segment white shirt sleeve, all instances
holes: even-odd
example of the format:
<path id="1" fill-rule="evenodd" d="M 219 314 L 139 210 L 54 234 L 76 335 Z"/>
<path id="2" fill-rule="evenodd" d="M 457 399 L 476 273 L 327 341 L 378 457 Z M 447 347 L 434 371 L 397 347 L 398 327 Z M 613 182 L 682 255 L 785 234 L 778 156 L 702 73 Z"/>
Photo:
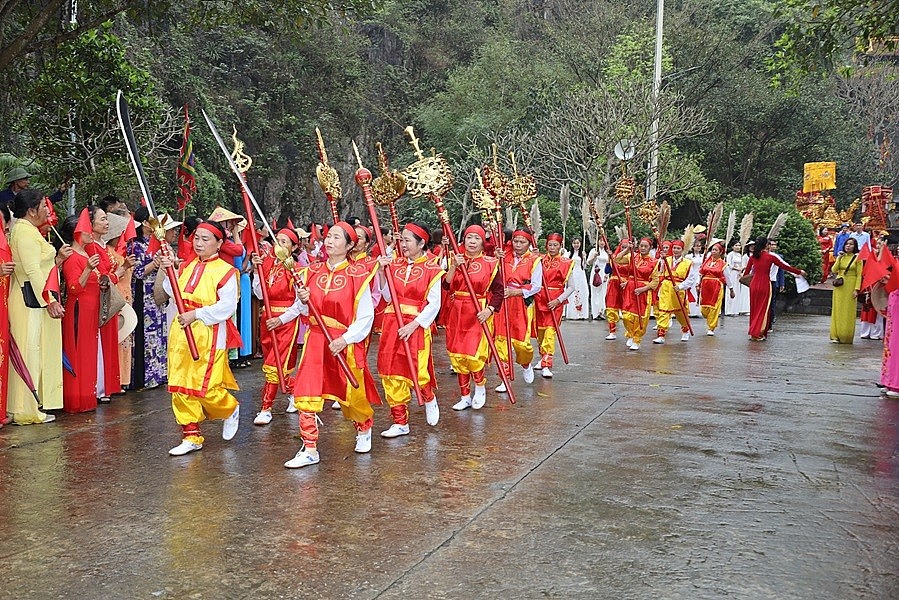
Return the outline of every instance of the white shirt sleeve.
<path id="1" fill-rule="evenodd" d="M 569 279 L 566 283 L 565 289 L 558 299 L 560 302 L 564 302 L 566 300 L 572 295 L 575 290 L 574 289 L 572 279 L 574 278 L 569 277 Z"/>
<path id="2" fill-rule="evenodd" d="M 212 326 L 218 323 L 222 323 L 228 320 L 235 314 L 238 304 L 238 288 L 237 277 L 230 277 L 227 282 L 218 292 L 219 296 L 219 300 L 215 303 L 209 306 L 197 308 L 195 312 L 197 319 L 201 321 L 208 326 Z"/>
<path id="3" fill-rule="evenodd" d="M 284 324 L 291 322 L 303 313 L 301 312 L 304 307 L 308 312 L 308 307 L 302 303 L 298 297 L 295 297 L 295 302 L 283 313 L 279 317 L 280 321 Z"/>
<path id="4" fill-rule="evenodd" d="M 441 287 L 440 280 L 429 288 L 427 299 L 427 303 L 418 316 L 414 320 L 420 327 L 425 328 L 429 327 L 437 317 L 441 306 Z"/>
<path id="5" fill-rule="evenodd" d="M 253 274 L 252 279 L 252 288 L 253 292 L 257 299 L 262 300 L 263 297 L 260 278 L 258 272 Z"/>
<path id="6" fill-rule="evenodd" d="M 529 289 L 523 289 L 523 298 L 529 298 L 537 294 L 542 288 L 542 279 L 543 271 L 541 262 L 538 262 L 532 275 L 530 287 Z"/>
<path id="7" fill-rule="evenodd" d="M 682 291 L 693 288 L 698 284 L 699 278 L 699 273 L 698 269 L 691 268 L 686 279 L 682 283 L 678 284 L 677 288 Z"/>
<path id="8" fill-rule="evenodd" d="M 368 287 L 365 287 L 360 298 L 356 311 L 354 320 L 343 335 L 344 340 L 349 344 L 361 342 L 369 335 L 374 321 L 374 308 L 371 293 Z"/>

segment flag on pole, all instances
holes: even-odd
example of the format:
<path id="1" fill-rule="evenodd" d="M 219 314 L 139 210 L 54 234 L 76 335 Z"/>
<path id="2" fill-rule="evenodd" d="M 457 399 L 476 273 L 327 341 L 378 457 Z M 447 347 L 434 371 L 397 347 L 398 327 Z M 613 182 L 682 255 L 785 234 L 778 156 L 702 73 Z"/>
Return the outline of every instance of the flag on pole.
<path id="1" fill-rule="evenodd" d="M 185 115 L 185 124 L 183 138 L 176 175 L 178 183 L 178 197 L 177 201 L 178 209 L 183 211 L 192 198 L 193 193 L 197 191 L 196 181 L 195 158 L 192 144 L 190 122 L 186 103 L 184 107 Z"/>

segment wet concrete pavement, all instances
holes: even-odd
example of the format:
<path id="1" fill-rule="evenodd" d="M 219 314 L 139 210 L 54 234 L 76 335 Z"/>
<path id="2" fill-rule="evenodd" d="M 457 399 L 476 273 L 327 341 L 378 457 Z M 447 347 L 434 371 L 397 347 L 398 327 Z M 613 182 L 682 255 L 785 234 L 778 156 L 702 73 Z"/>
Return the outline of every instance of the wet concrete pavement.
<path id="1" fill-rule="evenodd" d="M 220 440 L 221 422 L 204 424 L 207 443 L 200 452 L 174 459 L 166 451 L 179 441 L 166 393 L 156 390 L 122 397 L 88 415 L 63 415 L 55 424 L 0 429 L 0 597 L 14 598 L 897 598 L 899 589 L 899 402 L 880 399 L 873 383 L 880 371 L 879 342 L 858 341 L 853 347 L 828 344 L 826 317 L 783 316 L 767 343 L 746 340 L 745 318 L 727 319 L 720 335 L 626 352 L 622 341 L 603 342 L 604 323 L 567 323 L 563 325 L 572 365 L 556 365 L 556 379 L 527 386 L 516 376 L 519 403 L 513 407 L 490 391 L 485 410 L 454 413 L 457 389 L 439 338 L 436 344 L 442 418 L 436 429 L 425 425 L 423 411 L 413 409 L 411 436 L 388 441 L 375 437 L 371 455 L 354 455 L 354 430 L 336 411 L 325 409 L 320 464 L 292 472 L 281 465 L 298 450 L 296 415 L 285 415 L 281 399 L 270 427 L 252 426 L 261 379 L 257 368 L 240 370 L 241 428 L 232 442 Z M 390 425 L 387 407 L 376 408 L 375 433 Z"/>

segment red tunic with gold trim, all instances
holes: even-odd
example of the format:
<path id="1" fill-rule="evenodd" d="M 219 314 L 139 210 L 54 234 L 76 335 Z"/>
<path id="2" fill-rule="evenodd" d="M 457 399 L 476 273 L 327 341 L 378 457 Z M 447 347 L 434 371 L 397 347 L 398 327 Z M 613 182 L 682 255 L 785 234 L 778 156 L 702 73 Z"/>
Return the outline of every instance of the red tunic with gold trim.
<path id="1" fill-rule="evenodd" d="M 343 335 L 355 318 L 359 301 L 375 274 L 370 266 L 343 261 L 331 271 L 326 262 L 314 263 L 302 271 L 301 276 L 310 292 L 310 303 L 317 307 L 331 336 L 335 339 Z M 310 313 L 310 326 L 307 331 L 293 392 L 296 399 L 323 399 L 329 401 L 341 400 L 349 403 L 354 391 L 335 357 L 328 348 L 328 342 L 314 318 Z M 360 384 L 359 393 L 366 395 L 370 403 L 381 404 L 380 397 L 375 393 L 374 399 L 370 394 L 375 387 L 368 370 L 362 368 L 366 361 L 366 349 L 363 343 L 349 344 L 345 353 L 349 367 L 354 371 Z M 365 421 L 369 416 L 362 416 L 358 421 Z"/>
<path id="2" fill-rule="evenodd" d="M 643 256 L 638 253 L 635 257 L 632 265 L 630 258 L 630 253 L 625 253 L 616 260 L 621 279 L 625 281 L 626 285 L 622 292 L 622 311 L 642 317 L 646 314 L 647 306 L 647 300 L 653 296 L 649 293 L 636 294 L 634 289 L 648 285 L 654 290 L 658 282 L 657 260 L 649 255 Z M 635 278 L 631 276 L 635 272 Z"/>
<path id="3" fill-rule="evenodd" d="M 505 299 L 502 308 L 496 316 L 493 324 L 498 335 L 505 336 L 505 323 L 508 316 L 511 338 L 523 342 L 529 340 L 532 335 L 531 329 L 532 321 L 528 317 L 528 304 L 522 296 L 512 296 Z M 541 255 L 528 251 L 522 256 L 517 265 L 513 265 L 515 258 L 514 252 L 508 251 L 504 258 L 507 279 L 506 286 L 512 288 L 530 288 L 532 276 L 541 260 Z M 543 292 L 539 292 L 535 295 L 540 296 Z"/>
<path id="4" fill-rule="evenodd" d="M 262 346 L 264 366 L 277 368 L 274 343 L 278 344 L 283 362 L 283 367 L 287 375 L 295 367 L 297 356 L 296 340 L 299 330 L 300 323 L 299 319 L 295 319 L 270 331 L 266 325 L 265 310 L 260 314 L 260 341 Z M 266 274 L 266 280 L 268 284 L 269 298 L 273 317 L 278 317 L 286 312 L 297 300 L 293 277 L 273 255 L 269 254 L 264 257 L 261 267 L 261 272 Z"/>
<path id="5" fill-rule="evenodd" d="M 434 285 L 438 285 L 444 272 L 437 260 L 425 254 L 411 263 L 404 257 L 398 257 L 387 267 L 393 274 L 395 289 L 401 307 L 404 326 L 413 321 L 427 304 L 428 292 Z M 394 309 L 394 304 L 392 300 L 386 306 L 378 354 L 378 371 L 380 375 L 394 376 L 412 380 L 404 345 L 398 336 L 398 325 Z M 413 363 L 417 363 L 421 352 L 425 347 L 424 329 L 419 326 L 408 339 L 409 348 L 413 355 Z M 436 386 L 432 357 L 429 352 L 427 368 L 432 386 Z M 420 370 L 423 365 L 417 365 Z"/>
<path id="6" fill-rule="evenodd" d="M 606 290 L 605 303 L 606 301 L 606 309 L 621 310 L 623 306 L 622 291 L 620 286 L 621 280 L 620 274 L 621 272 L 620 266 L 611 259 L 610 264 L 611 272 Z M 621 243 L 610 256 L 615 257 L 621 250 Z"/>
<path id="7" fill-rule="evenodd" d="M 445 288 L 452 301 L 446 312 L 446 347 L 450 355 L 463 355 L 467 357 L 478 357 L 481 353 L 481 349 L 486 346 L 486 338 L 477 317 L 461 267 L 455 270 L 452 281 Z M 482 254 L 472 258 L 466 257 L 466 267 L 480 306 L 482 310 L 488 304 L 488 292 L 493 292 L 494 283 L 498 283 L 500 287 L 495 291 L 502 297 L 502 287 L 498 277 L 499 271 L 499 260 Z"/>
<path id="8" fill-rule="evenodd" d="M 714 259 L 710 255 L 700 268 L 700 305 L 707 307 L 718 307 L 722 300 L 726 282 L 724 272 L 726 263 L 722 258 Z"/>
<path id="9" fill-rule="evenodd" d="M 574 262 L 559 255 L 553 256 L 547 254 L 543 256 L 541 260 L 543 271 L 543 289 L 535 297 L 536 315 L 535 322 L 538 329 L 555 326 L 548 304 L 550 300 L 557 299 L 563 294 L 567 282 L 573 270 Z M 554 310 L 559 321 L 561 321 L 565 301 Z"/>

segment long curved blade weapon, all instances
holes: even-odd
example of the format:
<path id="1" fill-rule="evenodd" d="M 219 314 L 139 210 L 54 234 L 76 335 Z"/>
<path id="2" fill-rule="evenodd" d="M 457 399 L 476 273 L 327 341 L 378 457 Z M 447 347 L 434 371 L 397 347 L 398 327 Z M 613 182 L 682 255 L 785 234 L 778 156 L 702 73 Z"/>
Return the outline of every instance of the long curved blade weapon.
<path id="1" fill-rule="evenodd" d="M 232 170 L 237 177 L 245 194 L 252 204 L 257 214 L 265 226 L 272 239 L 276 239 L 275 234 L 272 230 L 244 177 L 208 114 L 203 110 L 201 110 L 208 127 L 226 158 Z M 309 309 L 329 343 L 334 340 L 324 324 L 317 306 L 310 302 L 307 305 Z M 358 388 L 359 384 L 349 367 L 342 353 L 335 356 L 352 386 Z"/>
<path id="2" fill-rule="evenodd" d="M 147 180 L 140 161 L 137 144 L 134 135 L 127 103 L 121 90 L 119 89 L 116 100 L 116 110 L 121 131 L 125 140 L 128 155 L 152 221 L 158 223 L 158 215 L 154 205 Z M 187 312 L 178 284 L 177 277 L 174 267 L 170 266 L 166 270 L 166 272 L 179 315 Z M 199 354 L 193 332 L 189 326 L 184 329 L 191 357 L 195 361 L 199 360 Z M 164 232 L 161 227 L 154 227 L 154 234 L 161 243 L 164 239 Z"/>

